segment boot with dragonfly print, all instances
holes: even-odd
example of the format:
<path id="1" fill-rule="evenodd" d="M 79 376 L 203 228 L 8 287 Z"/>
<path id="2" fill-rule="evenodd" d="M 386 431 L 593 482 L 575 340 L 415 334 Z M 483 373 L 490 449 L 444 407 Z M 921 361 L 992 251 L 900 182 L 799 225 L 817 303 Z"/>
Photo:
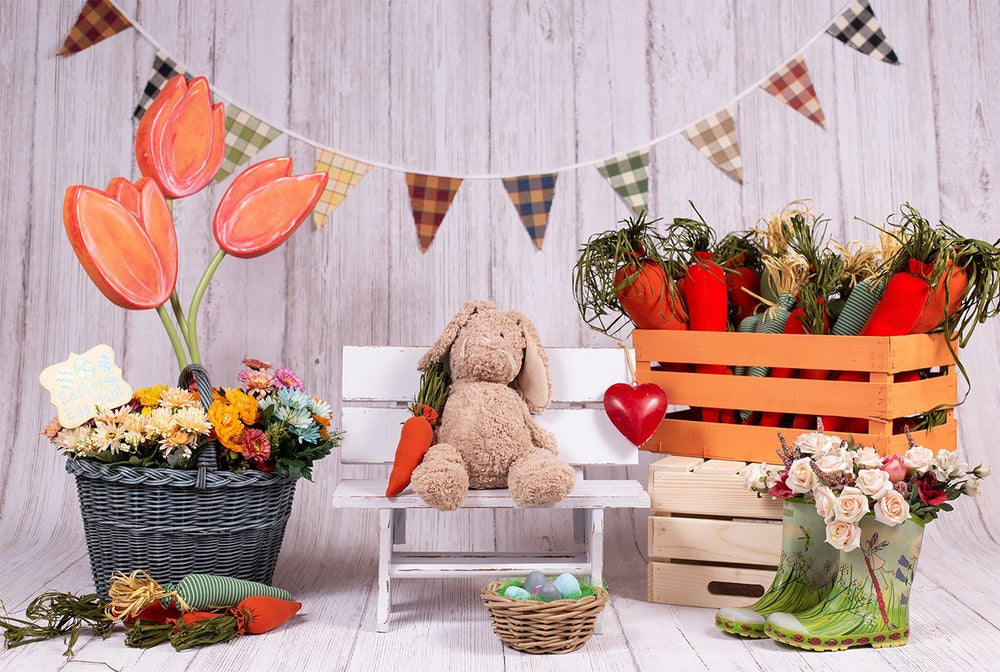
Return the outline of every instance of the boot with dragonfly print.
<path id="1" fill-rule="evenodd" d="M 860 520 L 860 546 L 852 551 L 840 551 L 840 561 L 833 589 L 823 602 L 812 608 L 795 613 L 791 610 L 771 614 L 767 619 L 766 634 L 777 641 L 800 648 L 820 651 L 845 649 L 856 646 L 890 647 L 906 644 L 909 633 L 909 597 L 925 524 L 913 516 L 898 526 L 889 526 L 877 521 L 871 513 Z"/>
<path id="2" fill-rule="evenodd" d="M 784 501 L 782 524 L 782 549 L 778 570 L 770 587 L 757 601 L 745 607 L 723 607 L 716 612 L 715 625 L 725 632 L 752 638 L 765 638 L 766 617 L 776 611 L 794 612 L 806 610 L 821 602 L 830 590 L 837 567 L 839 552 L 824 542 L 826 525 L 824 521 L 816 512 L 814 504 L 792 499 Z"/>

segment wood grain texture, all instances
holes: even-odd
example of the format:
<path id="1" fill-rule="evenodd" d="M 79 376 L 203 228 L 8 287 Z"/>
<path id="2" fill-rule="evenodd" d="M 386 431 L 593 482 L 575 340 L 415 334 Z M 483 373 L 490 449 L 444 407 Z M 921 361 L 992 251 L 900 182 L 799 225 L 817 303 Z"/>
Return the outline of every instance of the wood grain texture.
<path id="1" fill-rule="evenodd" d="M 793 51 L 844 3 L 836 0 L 739 3 L 732 0 L 539 0 L 328 3 L 222 0 L 120 1 L 192 71 L 209 76 L 256 111 L 351 153 L 426 169 L 507 172 L 561 164 L 633 147 L 717 108 Z M 135 177 L 130 116 L 152 61 L 152 48 L 129 31 L 64 60 L 54 55 L 83 2 L 0 2 L 0 117 L 0 201 L 5 222 L 0 259 L 0 348 L 8 355 L 2 381 L 11 392 L 0 427 L 0 596 L 13 612 L 42 589 L 81 590 L 90 582 L 74 488 L 60 457 L 37 436 L 51 412 L 36 373 L 72 350 L 109 342 L 133 386 L 171 379 L 177 372 L 154 313 L 125 313 L 106 303 L 81 271 L 61 228 L 62 191 L 72 183 L 104 185 L 114 175 Z M 872 237 L 872 230 L 854 216 L 877 222 L 908 199 L 928 217 L 990 240 L 998 236 L 1000 154 L 997 150 L 1000 5 L 979 0 L 932 3 L 878 0 L 874 7 L 903 63 L 893 68 L 824 37 L 805 54 L 828 121 L 825 132 L 761 91 L 735 108 L 747 182 L 739 187 L 680 137 L 652 150 L 650 206 L 657 216 L 690 215 L 689 198 L 721 232 L 745 227 L 794 198 L 812 197 L 836 238 Z M 281 250 L 255 261 L 225 260 L 201 315 L 203 349 L 216 383 L 231 384 L 244 354 L 279 361 L 299 370 L 314 391 L 339 405 L 341 346 L 430 343 L 464 300 L 483 297 L 528 313 L 548 346 L 612 346 L 579 319 L 570 292 L 570 270 L 580 244 L 629 212 L 593 168 L 560 175 L 544 251 L 536 252 L 499 183 L 465 182 L 429 252 L 420 254 L 402 176 L 373 169 L 319 231 L 305 226 Z M 374 632 L 377 513 L 333 510 L 328 504 L 339 474 L 383 480 L 384 466 L 342 466 L 330 458 L 299 489 L 276 579 L 307 604 L 292 626 L 272 634 L 178 656 L 168 649 L 135 652 L 116 642 L 80 642 L 79 657 L 130 669 L 263 671 L 294 663 L 302 669 L 440 669 L 768 669 L 841 667 L 844 660 L 727 640 L 710 628 L 711 611 L 645 603 L 646 515 L 608 511 L 605 576 L 615 596 L 602 617 L 603 632 L 579 652 L 553 660 L 505 651 L 489 629 L 478 595 L 481 580 L 401 582 L 394 590 L 393 640 Z M 845 654 L 858 669 L 977 669 L 1000 640 L 998 586 L 1000 493 L 988 483 L 983 499 L 967 502 L 930 528 L 914 593 L 913 636 L 906 648 Z M 407 548 L 542 551 L 572 543 L 571 515 L 565 511 L 500 513 L 480 510 L 453 513 L 415 512 L 407 522 Z M 974 388 L 959 412 L 959 444 L 971 463 L 999 460 L 991 422 L 1000 403 L 1000 325 L 984 324 L 963 354 Z M 186 297 L 213 252 L 209 223 L 223 184 L 178 204 L 182 292 Z M 55 643 L 0 653 L 0 670 L 75 669 Z M 298 169 L 312 166 L 312 149 L 280 137 L 258 156 L 291 153 Z M 589 478 L 639 478 L 657 456 L 644 454 L 638 467 L 587 467 Z M 434 654 L 414 661 L 412 641 Z"/>

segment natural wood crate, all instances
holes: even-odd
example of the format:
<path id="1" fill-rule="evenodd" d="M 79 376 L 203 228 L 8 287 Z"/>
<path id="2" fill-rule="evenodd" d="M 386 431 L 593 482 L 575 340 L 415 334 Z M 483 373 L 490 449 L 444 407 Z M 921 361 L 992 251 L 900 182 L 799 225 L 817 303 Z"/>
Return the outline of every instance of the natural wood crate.
<path id="1" fill-rule="evenodd" d="M 648 552 L 648 599 L 652 602 L 703 607 L 740 606 L 749 603 L 769 586 L 777 566 L 781 543 L 781 503 L 746 491 L 740 473 L 747 463 L 669 455 L 649 466 L 649 492 L 654 513 L 649 517 Z"/>
<path id="2" fill-rule="evenodd" d="M 632 335 L 639 383 L 655 383 L 665 389 L 670 405 L 864 418 L 868 420 L 868 434 L 854 435 L 855 440 L 874 447 L 883 455 L 904 452 L 908 442 L 900 427 L 894 432 L 894 420 L 916 415 L 957 401 L 957 378 L 952 354 L 942 333 L 887 337 L 860 337 L 649 330 L 634 330 Z M 688 410 L 670 413 L 643 448 L 654 452 L 745 461 L 775 461 L 778 429 L 790 438 L 802 431 L 797 429 L 700 422 Z M 735 376 L 660 370 L 669 364 L 753 365 L 837 371 L 860 371 L 869 375 L 866 382 Z M 956 448 L 957 428 L 952 409 L 947 410 L 947 422 L 930 430 L 912 432 L 916 442 L 932 449 Z M 939 368 L 939 375 L 913 382 L 893 382 L 894 373 Z"/>

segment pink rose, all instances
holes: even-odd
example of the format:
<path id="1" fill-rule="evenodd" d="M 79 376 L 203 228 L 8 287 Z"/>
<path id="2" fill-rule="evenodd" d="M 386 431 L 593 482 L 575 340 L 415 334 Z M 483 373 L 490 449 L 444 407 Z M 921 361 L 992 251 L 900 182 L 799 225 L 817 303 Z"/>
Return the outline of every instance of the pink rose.
<path id="1" fill-rule="evenodd" d="M 788 472 L 787 471 L 780 474 L 776 479 L 773 485 L 770 487 L 769 492 L 773 497 L 783 499 L 793 497 L 795 493 L 786 484 L 786 480 L 788 476 Z"/>
<path id="2" fill-rule="evenodd" d="M 897 454 L 885 458 L 882 462 L 881 469 L 887 472 L 891 481 L 895 483 L 905 480 L 908 473 L 908 469 L 904 462 L 903 457 Z"/>

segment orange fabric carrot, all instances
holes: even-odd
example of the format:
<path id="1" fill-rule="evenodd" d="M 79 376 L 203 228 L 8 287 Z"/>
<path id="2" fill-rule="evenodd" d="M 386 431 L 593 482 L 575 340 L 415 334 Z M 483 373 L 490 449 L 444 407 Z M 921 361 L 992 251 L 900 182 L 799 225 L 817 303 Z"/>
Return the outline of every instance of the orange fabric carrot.
<path id="1" fill-rule="evenodd" d="M 437 419 L 438 415 L 434 409 L 421 404 L 421 415 L 415 415 L 404 422 L 402 427 L 400 439 L 396 449 L 393 465 L 386 491 L 386 497 L 391 498 L 397 496 L 410 484 L 412 473 L 422 461 L 433 442 L 434 436 L 433 426 Z"/>
<path id="2" fill-rule="evenodd" d="M 931 291 L 927 301 L 916 323 L 909 333 L 914 334 L 926 333 L 941 326 L 945 319 L 956 320 L 962 300 L 967 289 L 969 280 L 967 271 L 963 268 L 956 268 L 950 259 L 942 277 Z"/>
<path id="3" fill-rule="evenodd" d="M 289 621 L 300 609 L 303 603 L 264 596 L 255 596 L 242 600 L 237 608 L 247 615 L 245 629 L 248 634 L 262 634 L 270 631 Z"/>

